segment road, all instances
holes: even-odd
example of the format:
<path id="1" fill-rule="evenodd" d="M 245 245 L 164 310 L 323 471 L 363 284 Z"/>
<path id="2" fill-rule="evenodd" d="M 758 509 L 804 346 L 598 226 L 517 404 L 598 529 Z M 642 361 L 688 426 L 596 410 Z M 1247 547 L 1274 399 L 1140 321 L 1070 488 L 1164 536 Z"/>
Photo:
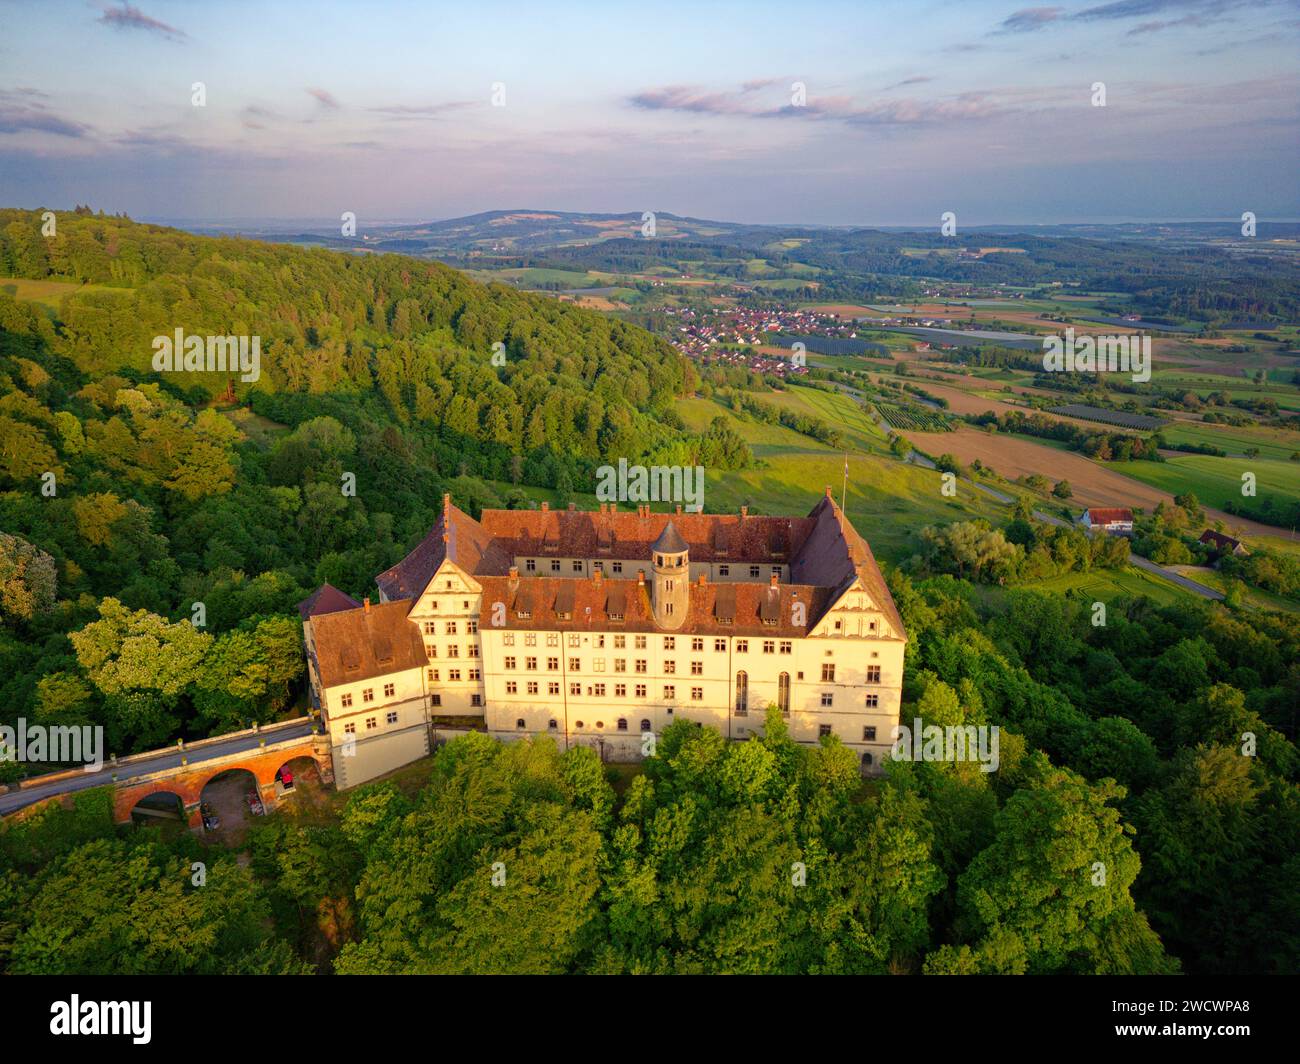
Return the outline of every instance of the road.
<path id="1" fill-rule="evenodd" d="M 187 748 L 183 753 L 173 747 L 117 766 L 118 784 L 168 769 L 180 767 L 182 757 L 188 758 L 188 768 L 206 761 L 258 748 L 263 740 L 269 744 L 311 736 L 313 723 L 309 717 L 302 720 L 256 733 L 242 733 L 201 746 Z M 111 766 L 106 762 L 100 770 L 0 794 L 0 815 L 7 814 L 49 797 L 111 784 Z"/>

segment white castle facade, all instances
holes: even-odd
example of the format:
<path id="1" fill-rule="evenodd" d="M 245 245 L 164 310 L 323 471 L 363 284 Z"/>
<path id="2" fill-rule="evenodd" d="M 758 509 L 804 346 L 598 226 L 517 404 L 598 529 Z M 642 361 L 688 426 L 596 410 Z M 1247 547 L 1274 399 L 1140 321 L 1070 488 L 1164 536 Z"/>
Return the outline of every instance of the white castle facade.
<path id="1" fill-rule="evenodd" d="M 326 584 L 301 605 L 312 697 L 330 736 L 339 788 L 354 786 L 429 754 L 435 728 L 473 726 L 501 739 L 549 735 L 563 746 L 590 744 L 607 760 L 636 760 L 643 752 L 645 736 L 684 718 L 739 741 L 761 732 L 767 706 L 778 705 L 795 740 L 812 744 L 831 734 L 857 753 L 865 772 L 877 772 L 898 724 L 906 633 L 871 551 L 835 504 L 828 492 L 806 517 L 651 513 L 647 506 L 628 511 L 489 510 L 476 522 L 445 499 L 441 519 L 403 561 L 377 577 L 379 603 L 359 603 Z"/>

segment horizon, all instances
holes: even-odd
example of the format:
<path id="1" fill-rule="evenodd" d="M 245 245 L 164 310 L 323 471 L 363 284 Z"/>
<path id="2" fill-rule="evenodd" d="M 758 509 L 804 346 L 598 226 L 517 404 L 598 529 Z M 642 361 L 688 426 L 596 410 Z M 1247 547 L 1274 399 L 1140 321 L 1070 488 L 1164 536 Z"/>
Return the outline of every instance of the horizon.
<path id="1" fill-rule="evenodd" d="M 1262 221 L 1300 219 L 1300 190 L 1293 178 L 1300 135 L 1294 55 L 1300 24 L 1294 0 L 1133 0 L 1035 8 L 984 0 L 975 3 L 823 0 L 801 8 L 793 36 L 790 10 L 772 0 L 699 9 L 671 0 L 649 17 L 628 3 L 591 11 L 571 1 L 538 11 L 511 0 L 470 11 L 429 9 L 403 0 L 358 10 L 336 1 L 257 8 L 243 0 L 199 6 L 177 0 L 55 0 L 45 5 L 9 0 L 0 105 L 0 201 L 22 207 L 85 201 L 109 213 L 220 224 L 283 223 L 353 211 L 359 219 L 455 219 L 522 202 L 575 213 L 631 213 L 669 202 L 678 216 L 758 225 L 930 228 L 949 210 L 966 226 L 1120 224 L 1231 220 L 1250 209 Z"/>

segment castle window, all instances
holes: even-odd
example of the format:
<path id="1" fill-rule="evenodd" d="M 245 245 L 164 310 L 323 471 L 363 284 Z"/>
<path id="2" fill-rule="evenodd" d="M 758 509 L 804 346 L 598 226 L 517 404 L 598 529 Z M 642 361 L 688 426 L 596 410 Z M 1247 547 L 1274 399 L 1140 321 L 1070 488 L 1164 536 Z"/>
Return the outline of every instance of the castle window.
<path id="1" fill-rule="evenodd" d="M 647 698 L 647 687 L 643 684 L 637 684 L 635 687 L 635 696 L 638 698 Z"/>
<path id="2" fill-rule="evenodd" d="M 481 680 L 481 670 L 477 668 L 468 670 L 468 680 L 477 682 Z"/>
<path id="3" fill-rule="evenodd" d="M 517 693 L 517 683 L 514 681 L 508 681 L 506 684 L 506 693 L 512 695 Z"/>
<path id="4" fill-rule="evenodd" d="M 748 640 L 744 639 L 738 639 L 735 644 L 735 651 L 738 653 L 748 653 Z"/>
<path id="5" fill-rule="evenodd" d="M 575 722 L 576 729 L 581 730 L 584 726 L 584 721 L 579 720 Z"/>
<path id="6" fill-rule="evenodd" d="M 663 664 L 664 674 L 675 674 L 675 660 L 665 660 Z"/>
<path id="7" fill-rule="evenodd" d="M 530 671 L 536 671 L 538 659 L 534 656 L 526 657 L 526 669 Z"/>
<path id="8" fill-rule="evenodd" d="M 561 568 L 561 562 L 557 559 L 553 559 L 551 562 L 551 570 L 554 572 L 559 572 Z"/>
<path id="9" fill-rule="evenodd" d="M 526 572 L 536 572 L 536 560 L 531 558 L 526 560 L 525 565 Z"/>
<path id="10" fill-rule="evenodd" d="M 557 682 L 548 682 L 548 694 L 552 696 L 558 696 L 560 693 L 560 684 Z"/>
<path id="11" fill-rule="evenodd" d="M 622 731 L 627 731 L 628 727 L 626 718 L 619 718 L 617 724 L 617 730 Z"/>
<path id="12" fill-rule="evenodd" d="M 666 651 L 671 651 L 675 650 L 675 637 L 669 636 L 665 636 L 663 643 L 663 649 Z"/>
<path id="13" fill-rule="evenodd" d="M 366 730 L 376 730 L 378 726 L 376 717 L 368 717 L 366 720 Z"/>
<path id="14" fill-rule="evenodd" d="M 459 682 L 461 679 L 461 671 L 458 669 L 450 669 L 448 672 L 448 676 L 449 682 Z"/>
<path id="15" fill-rule="evenodd" d="M 747 715 L 748 697 L 748 679 L 746 671 L 738 671 L 736 675 L 736 685 L 735 710 L 737 715 Z"/>
<path id="16" fill-rule="evenodd" d="M 395 684 L 389 683 L 384 685 L 384 696 L 390 698 L 394 696 L 395 692 Z"/>
<path id="17" fill-rule="evenodd" d="M 354 735 L 356 731 L 356 726 L 354 722 L 349 722 L 344 725 L 344 733 L 350 735 Z"/>
<path id="18" fill-rule="evenodd" d="M 763 654 L 772 654 L 775 650 L 775 641 L 771 640 L 764 640 L 763 645 Z"/>
<path id="19" fill-rule="evenodd" d="M 478 633 L 478 627 L 479 623 L 477 619 L 471 619 L 467 621 L 467 633 L 472 635 Z"/>
<path id="20" fill-rule="evenodd" d="M 702 651 L 704 643 L 703 638 L 697 637 L 692 638 L 692 643 L 691 650 L 697 652 Z"/>
<path id="21" fill-rule="evenodd" d="M 720 639 L 715 639 L 714 648 L 715 653 L 725 653 L 726 649 L 726 643 L 725 639 L 718 638 Z"/>
<path id="22" fill-rule="evenodd" d="M 476 693 L 471 695 L 471 706 L 476 707 L 482 707 L 482 696 Z"/>
<path id="23" fill-rule="evenodd" d="M 833 693 L 827 692 L 823 692 L 820 697 L 821 706 L 826 707 L 831 707 L 833 704 Z"/>
<path id="24" fill-rule="evenodd" d="M 790 710 L 790 678 L 788 673 L 784 672 L 779 674 L 778 683 L 778 707 L 783 714 L 788 714 Z"/>
<path id="25" fill-rule="evenodd" d="M 583 569 L 583 562 L 580 560 L 576 560 L 572 562 L 572 568 L 575 573 L 582 573 Z"/>
<path id="26" fill-rule="evenodd" d="M 864 752 L 862 759 L 863 766 L 871 766 L 874 761 L 873 754 L 870 752 Z"/>
<path id="27" fill-rule="evenodd" d="M 527 682 L 527 693 L 530 695 L 537 695 L 539 692 L 539 686 L 537 682 Z"/>
<path id="28" fill-rule="evenodd" d="M 557 657 L 551 656 L 547 658 L 547 665 L 548 671 L 555 671 L 559 669 L 559 658 Z"/>
<path id="29" fill-rule="evenodd" d="M 559 633 L 551 632 L 547 634 L 546 646 L 551 647 L 555 647 L 559 645 Z"/>
<path id="30" fill-rule="evenodd" d="M 823 663 L 821 671 L 821 676 L 822 682 L 834 682 L 835 678 L 835 665 L 832 663 Z"/>
<path id="31" fill-rule="evenodd" d="M 703 671 L 703 661 L 691 661 L 691 675 L 702 675 Z"/>
<path id="32" fill-rule="evenodd" d="M 537 645 L 537 635 L 534 631 L 529 633 L 525 633 L 524 640 L 525 646 L 534 647 Z"/>
<path id="33" fill-rule="evenodd" d="M 621 574 L 623 570 L 623 563 L 616 561 L 612 563 L 612 569 L 613 573 L 617 574 Z"/>
<path id="34" fill-rule="evenodd" d="M 644 674 L 647 670 L 647 661 L 644 659 L 637 659 L 635 663 L 635 670 L 637 673 Z"/>
<path id="35" fill-rule="evenodd" d="M 446 656 L 450 658 L 455 658 L 459 657 L 459 644 L 448 644 L 447 649 Z"/>
<path id="36" fill-rule="evenodd" d="M 729 577 L 729 565 L 720 565 L 718 570 L 721 577 Z"/>
<path id="37" fill-rule="evenodd" d="M 457 622 L 453 620 L 446 622 L 446 634 L 453 635 L 458 633 Z"/>
<path id="38" fill-rule="evenodd" d="M 665 615 L 670 616 L 674 614 L 674 604 L 670 602 L 665 604 Z"/>
<path id="39" fill-rule="evenodd" d="M 752 565 L 749 569 L 749 574 L 751 579 L 757 579 L 760 574 L 760 567 L 756 565 Z"/>
<path id="40" fill-rule="evenodd" d="M 831 725 L 825 724 L 821 724 L 819 727 L 819 737 L 828 737 L 832 735 L 832 729 Z"/>
<path id="41" fill-rule="evenodd" d="M 570 695 L 576 697 L 581 695 L 581 684 L 574 682 L 570 683 L 569 690 Z"/>
<path id="42" fill-rule="evenodd" d="M 437 682 L 439 679 L 439 670 L 434 668 L 429 668 L 427 671 L 427 679 L 431 682 Z"/>
<path id="43" fill-rule="evenodd" d="M 517 659 L 513 656 L 506 656 L 504 659 L 504 668 L 512 670 L 516 668 Z"/>
<path id="44" fill-rule="evenodd" d="M 614 661 L 614 671 L 617 673 L 626 673 L 626 658 L 616 658 Z"/>
<path id="45" fill-rule="evenodd" d="M 395 711 L 389 711 L 386 716 L 386 720 L 389 725 L 394 725 L 398 723 L 398 713 Z"/>
<path id="46" fill-rule="evenodd" d="M 703 688 L 699 687 L 693 687 L 691 696 L 693 701 L 703 701 Z"/>
<path id="47" fill-rule="evenodd" d="M 432 621 L 423 621 L 423 630 L 425 634 L 432 635 L 436 634 L 436 622 Z"/>
<path id="48" fill-rule="evenodd" d="M 615 696 L 619 698 L 626 697 L 626 684 L 617 684 L 615 687 Z"/>
<path id="49" fill-rule="evenodd" d="M 439 604 L 438 600 L 431 600 L 431 609 L 436 612 L 439 608 Z"/>
<path id="50" fill-rule="evenodd" d="M 526 726 L 526 722 L 524 718 L 517 718 L 516 722 L 516 726 L 517 730 L 524 730 Z"/>
<path id="51" fill-rule="evenodd" d="M 353 703 L 353 696 L 350 692 L 341 696 L 341 704 L 344 708 L 351 707 Z"/>
<path id="52" fill-rule="evenodd" d="M 556 719 L 553 718 L 548 721 L 548 730 L 554 731 L 558 729 L 558 723 Z"/>
<path id="53" fill-rule="evenodd" d="M 866 682 L 869 683 L 879 684 L 881 681 L 881 666 L 868 666 L 866 670 Z"/>
<path id="54" fill-rule="evenodd" d="M 784 640 L 780 642 L 779 650 L 781 654 L 792 654 L 792 641 Z"/>
<path id="55" fill-rule="evenodd" d="M 875 694 L 867 694 L 865 703 L 866 708 L 873 709 L 879 707 L 879 696 Z"/>
<path id="56" fill-rule="evenodd" d="M 581 671 L 581 667 L 580 658 L 572 657 L 568 661 L 568 667 L 569 671 L 574 672 Z"/>
<path id="57" fill-rule="evenodd" d="M 635 649 L 645 649 L 647 646 L 647 637 L 644 635 L 635 635 Z"/>
<path id="58" fill-rule="evenodd" d="M 515 642 L 515 638 L 513 633 L 504 633 L 502 637 L 502 646 L 514 646 Z"/>
<path id="59" fill-rule="evenodd" d="M 675 686 L 670 685 L 663 687 L 663 698 L 666 700 L 675 700 Z"/>
<path id="60" fill-rule="evenodd" d="M 876 741 L 876 726 L 864 726 L 863 731 L 863 741 Z"/>
<path id="61" fill-rule="evenodd" d="M 439 707 L 442 705 L 441 698 L 441 694 L 433 694 L 431 697 L 431 703 L 433 707 Z"/>
<path id="62" fill-rule="evenodd" d="M 368 703 L 374 701 L 374 692 L 373 688 L 363 689 L 363 702 Z"/>
<path id="63" fill-rule="evenodd" d="M 606 691 L 606 685 L 602 683 L 593 685 L 592 692 L 592 696 L 601 698 L 605 697 Z"/>
<path id="64" fill-rule="evenodd" d="M 619 634 L 614 636 L 614 649 L 624 649 L 626 646 L 626 635 Z"/>
<path id="65" fill-rule="evenodd" d="M 642 719 L 640 723 L 640 730 L 643 732 L 647 732 L 651 731 L 651 721 L 648 719 Z"/>
<path id="66" fill-rule="evenodd" d="M 568 641 L 568 645 L 571 647 L 579 647 L 581 644 L 581 639 L 579 635 L 575 633 L 576 634 L 570 634 Z"/>

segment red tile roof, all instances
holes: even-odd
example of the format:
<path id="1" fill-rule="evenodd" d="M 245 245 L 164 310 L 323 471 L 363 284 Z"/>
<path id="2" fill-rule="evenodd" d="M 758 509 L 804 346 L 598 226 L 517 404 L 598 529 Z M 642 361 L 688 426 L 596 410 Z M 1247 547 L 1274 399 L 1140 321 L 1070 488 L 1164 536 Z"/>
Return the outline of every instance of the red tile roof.
<path id="1" fill-rule="evenodd" d="M 1134 522 L 1132 509 L 1122 508 L 1089 508 L 1086 512 L 1091 523 L 1104 525 L 1119 522 Z"/>
<path id="2" fill-rule="evenodd" d="M 427 665 L 427 658 L 419 628 L 407 618 L 410 602 L 400 600 L 346 611 L 334 612 L 314 617 L 312 623 L 317 655 L 317 671 L 323 685 L 327 687 L 356 682 Z"/>
<path id="3" fill-rule="evenodd" d="M 362 604 L 353 598 L 326 583 L 297 605 L 301 617 L 304 621 L 309 617 L 344 610 L 360 608 Z"/>
<path id="4" fill-rule="evenodd" d="M 426 537 L 398 564 L 376 577 L 376 582 L 386 598 L 390 600 L 418 598 L 444 559 L 450 557 L 453 562 L 471 574 L 494 572 L 507 573 L 511 562 L 511 556 L 502 550 L 488 531 L 444 497 L 444 512 Z"/>

